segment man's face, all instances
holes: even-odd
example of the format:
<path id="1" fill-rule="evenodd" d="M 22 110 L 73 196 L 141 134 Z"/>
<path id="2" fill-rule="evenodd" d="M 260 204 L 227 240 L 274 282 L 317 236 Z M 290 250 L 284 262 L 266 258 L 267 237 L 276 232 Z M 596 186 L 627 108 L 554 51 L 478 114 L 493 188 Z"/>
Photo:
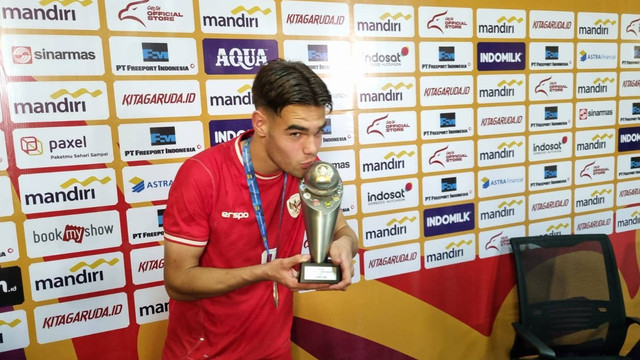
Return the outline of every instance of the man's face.
<path id="1" fill-rule="evenodd" d="M 304 105 L 288 105 L 281 111 L 280 115 L 270 114 L 269 119 L 269 124 L 266 139 L 266 152 L 273 163 L 286 172 L 296 177 L 302 177 L 307 168 L 314 162 L 322 142 L 322 130 L 326 124 L 326 116 L 324 107 Z"/>

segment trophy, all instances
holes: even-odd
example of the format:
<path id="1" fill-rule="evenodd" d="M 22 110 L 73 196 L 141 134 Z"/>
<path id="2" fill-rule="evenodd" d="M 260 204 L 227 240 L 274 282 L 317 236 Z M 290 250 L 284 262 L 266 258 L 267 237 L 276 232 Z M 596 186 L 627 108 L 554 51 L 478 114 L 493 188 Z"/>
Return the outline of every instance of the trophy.
<path id="1" fill-rule="evenodd" d="M 343 190 L 343 186 L 337 170 L 329 162 L 317 161 L 308 168 L 300 182 L 299 191 L 311 258 L 310 262 L 300 264 L 299 283 L 317 283 L 334 284 L 340 282 L 342 277 L 340 267 L 332 263 L 327 258 L 333 235 L 336 221 L 339 212 Z"/>

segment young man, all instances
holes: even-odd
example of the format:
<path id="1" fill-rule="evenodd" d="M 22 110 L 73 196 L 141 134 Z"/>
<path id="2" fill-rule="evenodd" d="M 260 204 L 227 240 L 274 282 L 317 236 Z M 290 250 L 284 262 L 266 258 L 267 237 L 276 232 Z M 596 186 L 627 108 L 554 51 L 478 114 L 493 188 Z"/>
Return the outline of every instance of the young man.
<path id="1" fill-rule="evenodd" d="M 253 129 L 234 139 L 206 150 L 185 161 L 180 169 L 172 186 L 164 218 L 165 242 L 165 286 L 171 299 L 168 332 L 163 352 L 163 360 L 186 359 L 291 359 L 290 332 L 293 316 L 293 291 L 305 289 L 345 290 L 350 284 L 354 269 L 352 259 L 358 248 L 357 238 L 341 212 L 338 217 L 329 254 L 333 262 L 341 267 L 342 281 L 333 285 L 303 284 L 298 282 L 296 269 L 300 263 L 309 260 L 309 256 L 300 254 L 305 229 L 298 192 L 299 179 L 317 158 L 327 114 L 332 108 L 331 96 L 322 80 L 303 63 L 277 60 L 264 65 L 256 76 L 252 90 L 256 110 L 252 114 Z"/>

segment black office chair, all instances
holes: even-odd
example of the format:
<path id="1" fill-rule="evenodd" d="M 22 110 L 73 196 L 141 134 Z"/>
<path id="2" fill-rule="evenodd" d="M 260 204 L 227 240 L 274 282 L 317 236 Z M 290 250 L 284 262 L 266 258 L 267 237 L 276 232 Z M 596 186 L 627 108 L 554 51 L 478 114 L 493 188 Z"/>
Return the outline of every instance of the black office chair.
<path id="1" fill-rule="evenodd" d="M 614 253 L 608 236 L 604 234 L 523 237 L 510 239 L 514 257 L 519 301 L 519 321 L 512 324 L 516 332 L 515 340 L 510 354 L 512 359 L 584 359 L 631 359 L 619 354 L 625 340 L 628 326 L 633 323 L 640 323 L 638 319 L 626 317 L 619 276 Z"/>

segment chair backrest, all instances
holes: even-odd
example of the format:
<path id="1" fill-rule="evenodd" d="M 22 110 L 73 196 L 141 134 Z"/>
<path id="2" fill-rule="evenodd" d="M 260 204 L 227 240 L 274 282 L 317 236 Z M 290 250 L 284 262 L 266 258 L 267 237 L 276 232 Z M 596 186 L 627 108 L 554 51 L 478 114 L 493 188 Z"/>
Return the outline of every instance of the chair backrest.
<path id="1" fill-rule="evenodd" d="M 530 330 L 559 355 L 617 355 L 622 347 L 626 334 L 626 317 L 620 282 L 614 253 L 608 236 L 604 234 L 543 236 L 511 238 L 510 242 L 513 251 L 516 273 L 519 302 L 520 323 Z M 521 341 L 516 341 L 511 353 L 520 356 L 533 353 L 529 347 Z"/>

